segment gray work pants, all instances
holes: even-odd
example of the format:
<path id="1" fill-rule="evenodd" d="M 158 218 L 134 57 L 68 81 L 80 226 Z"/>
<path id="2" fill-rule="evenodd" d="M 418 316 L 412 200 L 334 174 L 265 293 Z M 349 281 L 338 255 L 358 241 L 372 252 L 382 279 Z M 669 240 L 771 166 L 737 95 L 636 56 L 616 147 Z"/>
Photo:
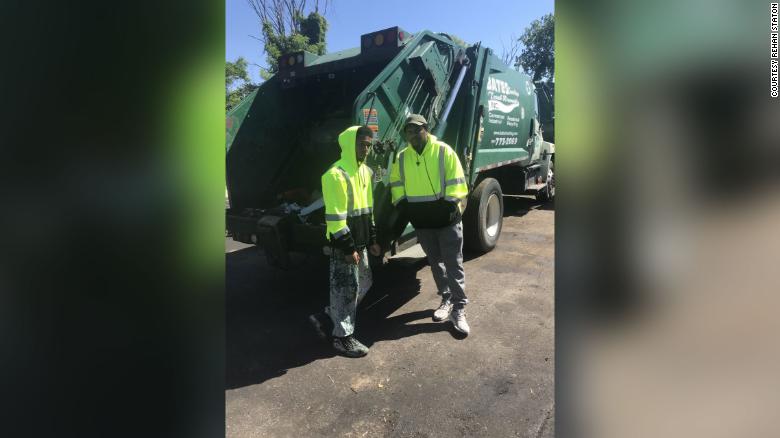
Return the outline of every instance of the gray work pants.
<path id="1" fill-rule="evenodd" d="M 462 251 L 463 245 L 462 222 L 438 229 L 420 229 L 416 230 L 418 241 L 427 256 L 439 294 L 444 298 L 450 298 L 455 308 L 463 308 L 468 302 L 465 292 L 465 276 Z"/>
<path id="2" fill-rule="evenodd" d="M 338 249 L 333 249 L 330 260 L 330 304 L 325 310 L 334 323 L 333 336 L 340 337 L 348 336 L 354 334 L 357 307 L 372 285 L 372 275 L 368 259 L 368 253 L 366 249 L 358 250 L 360 261 L 357 265 L 345 261 L 345 253 Z"/>

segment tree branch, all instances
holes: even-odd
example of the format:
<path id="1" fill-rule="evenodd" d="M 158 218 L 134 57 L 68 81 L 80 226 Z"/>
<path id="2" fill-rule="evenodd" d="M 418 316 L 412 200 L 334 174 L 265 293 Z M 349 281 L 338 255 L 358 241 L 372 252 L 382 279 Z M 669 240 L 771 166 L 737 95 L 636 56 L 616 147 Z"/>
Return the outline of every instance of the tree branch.
<path id="1" fill-rule="evenodd" d="M 504 63 L 511 67 L 515 67 L 518 56 L 521 48 L 521 44 L 520 39 L 514 35 L 510 35 L 510 45 L 508 49 L 502 40 L 502 53 L 501 58 Z"/>
<path id="2" fill-rule="evenodd" d="M 248 36 L 259 41 L 264 44 L 265 44 L 265 38 L 263 37 L 259 37 L 249 34 Z"/>

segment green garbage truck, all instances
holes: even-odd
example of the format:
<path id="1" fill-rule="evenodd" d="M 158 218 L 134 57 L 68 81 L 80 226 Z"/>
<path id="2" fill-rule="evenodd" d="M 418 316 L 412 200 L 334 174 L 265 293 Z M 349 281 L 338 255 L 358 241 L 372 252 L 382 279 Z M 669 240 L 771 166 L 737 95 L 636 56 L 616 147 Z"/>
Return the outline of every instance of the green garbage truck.
<path id="1" fill-rule="evenodd" d="M 530 77 L 507 66 L 490 49 L 478 43 L 467 48 L 457 44 L 447 34 L 424 31 L 413 34 L 395 27 L 361 35 L 358 47 L 321 56 L 306 52 L 287 53 L 278 58 L 279 71 L 227 114 L 226 171 L 228 198 L 225 227 L 234 240 L 263 247 L 269 263 L 279 267 L 289 266 L 291 253 L 329 253 L 319 177 L 339 157 L 338 134 L 351 125 L 366 125 L 375 132 L 374 143 L 366 162 L 374 174 L 374 212 L 379 243 L 392 255 L 416 243 L 414 227 L 401 221 L 390 200 L 389 177 L 391 165 L 405 144 L 402 133 L 404 120 L 410 113 L 423 114 L 432 133 L 453 147 L 462 163 L 469 187 L 464 223 L 464 243 L 471 251 L 486 252 L 494 248 L 500 238 L 505 194 L 533 194 L 542 202 L 554 197 L 554 144 L 543 140 L 536 87 Z"/>

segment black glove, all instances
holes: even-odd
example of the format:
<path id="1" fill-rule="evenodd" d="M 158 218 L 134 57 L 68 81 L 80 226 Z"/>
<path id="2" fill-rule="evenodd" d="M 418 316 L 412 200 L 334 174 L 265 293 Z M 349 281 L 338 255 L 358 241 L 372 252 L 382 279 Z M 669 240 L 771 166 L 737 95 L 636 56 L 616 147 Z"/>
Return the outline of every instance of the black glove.
<path id="1" fill-rule="evenodd" d="M 346 254 L 352 254 L 356 249 L 352 235 L 348 232 L 337 239 L 332 240 L 334 246 L 342 251 Z"/>
<path id="2" fill-rule="evenodd" d="M 447 200 L 443 200 L 447 205 L 447 209 L 450 222 L 451 224 L 457 221 L 460 215 L 460 211 L 457 204 L 459 203 Z"/>

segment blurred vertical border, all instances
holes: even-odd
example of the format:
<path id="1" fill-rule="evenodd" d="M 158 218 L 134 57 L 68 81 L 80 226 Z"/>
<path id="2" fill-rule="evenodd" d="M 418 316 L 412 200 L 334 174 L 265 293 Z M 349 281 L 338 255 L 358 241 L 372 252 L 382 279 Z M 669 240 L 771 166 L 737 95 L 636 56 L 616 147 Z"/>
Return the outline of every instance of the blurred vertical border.
<path id="1" fill-rule="evenodd" d="M 780 303 L 775 269 L 780 258 L 777 228 L 780 211 L 777 164 L 780 160 L 780 100 L 770 97 L 770 2 L 756 1 L 607 1 L 585 2 L 562 0 L 556 2 L 556 215 L 556 436 L 672 436 L 689 437 L 764 436 L 776 433 L 780 380 L 772 370 L 780 356 L 774 334 L 780 327 L 773 311 Z"/>
<path id="2" fill-rule="evenodd" d="M 0 373 L 3 377 L 2 436 L 220 436 L 224 434 L 224 59 L 225 2 L 179 1 L 170 2 L 3 2 L 0 6 L 0 37 L 5 59 L 0 87 L 3 102 L 0 169 L 3 235 L 0 256 Z"/>

